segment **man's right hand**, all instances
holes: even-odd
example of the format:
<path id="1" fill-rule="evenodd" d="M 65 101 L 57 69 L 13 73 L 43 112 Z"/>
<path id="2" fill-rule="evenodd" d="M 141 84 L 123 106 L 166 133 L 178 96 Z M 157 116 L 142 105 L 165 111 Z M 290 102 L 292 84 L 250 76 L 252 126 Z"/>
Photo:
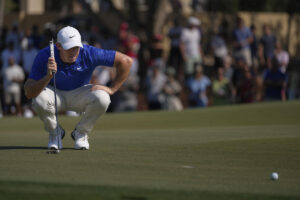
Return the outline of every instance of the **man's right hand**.
<path id="1" fill-rule="evenodd" d="M 48 76 L 53 77 L 54 73 L 56 73 L 57 69 L 57 65 L 54 58 L 53 57 L 49 57 L 48 59 L 47 70 L 48 71 L 47 74 Z"/>

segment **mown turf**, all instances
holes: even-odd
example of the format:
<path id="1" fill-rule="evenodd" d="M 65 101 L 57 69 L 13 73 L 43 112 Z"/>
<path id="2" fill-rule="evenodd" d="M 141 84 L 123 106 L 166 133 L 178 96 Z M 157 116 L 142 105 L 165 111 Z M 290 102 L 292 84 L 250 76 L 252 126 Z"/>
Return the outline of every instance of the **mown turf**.
<path id="1" fill-rule="evenodd" d="M 238 106 L 217 107 L 204 109 L 188 110 L 181 112 L 149 112 L 118 114 L 107 114 L 99 121 L 90 137 L 91 151 L 77 151 L 72 149 L 73 143 L 69 135 L 79 118 L 73 118 L 60 116 L 59 120 L 68 133 L 63 141 L 65 149 L 58 155 L 46 155 L 47 136 L 38 118 L 29 119 L 17 118 L 5 118 L 0 120 L 0 199 L 110 199 L 114 200 L 187 199 L 300 199 L 300 101 L 295 101 L 286 103 L 269 103 Z M 274 171 L 279 172 L 279 181 L 270 181 L 270 174 Z"/>

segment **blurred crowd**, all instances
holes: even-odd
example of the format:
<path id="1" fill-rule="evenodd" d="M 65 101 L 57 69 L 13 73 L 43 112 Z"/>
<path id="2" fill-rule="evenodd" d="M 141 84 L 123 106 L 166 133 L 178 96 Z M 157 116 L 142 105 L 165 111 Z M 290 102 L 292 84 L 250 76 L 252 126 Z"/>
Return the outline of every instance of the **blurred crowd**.
<path id="1" fill-rule="evenodd" d="M 83 42 L 100 48 L 118 50 L 130 56 L 134 61 L 129 78 L 118 92 L 112 96 L 112 102 L 109 108 L 109 112 L 117 112 L 143 110 L 156 110 L 160 109 L 171 110 L 181 110 L 186 108 L 267 101 L 283 101 L 299 98 L 299 70 L 292 74 L 288 73 L 290 56 L 288 51 L 284 49 L 280 40 L 276 38 L 271 26 L 266 23 L 262 28 L 264 33 L 259 39 L 256 35 L 256 28 L 254 24 L 247 28 L 242 18 L 237 18 L 235 27 L 230 36 L 220 27 L 214 27 L 212 35 L 205 36 L 201 28 L 201 19 L 191 16 L 186 21 L 183 27 L 176 18 L 167 34 L 155 34 L 151 39 L 151 45 L 148 45 L 146 51 L 141 51 L 141 38 L 131 29 L 129 23 L 123 22 L 120 26 L 118 35 L 114 36 L 96 26 L 91 26 L 87 29 L 79 29 L 82 35 Z M 8 29 L 3 29 L 1 33 L 0 48 L 1 61 L 0 92 L 0 117 L 4 115 L 14 115 L 32 117 L 34 113 L 31 108 L 31 102 L 24 97 L 23 84 L 28 76 L 35 57 L 40 49 L 48 45 L 51 36 L 56 34 L 53 27 L 48 25 L 41 34 L 37 25 L 24 32 L 19 30 L 18 25 L 14 25 Z M 96 84 L 109 85 L 114 78 L 115 72 L 113 68 L 98 66 L 94 72 L 91 83 Z M 203 46 L 203 37 L 207 40 L 207 46 Z M 145 62 L 140 62 L 141 57 L 147 58 Z M 166 40 L 170 41 L 166 49 Z M 69 112 L 70 115 L 77 114 Z"/>

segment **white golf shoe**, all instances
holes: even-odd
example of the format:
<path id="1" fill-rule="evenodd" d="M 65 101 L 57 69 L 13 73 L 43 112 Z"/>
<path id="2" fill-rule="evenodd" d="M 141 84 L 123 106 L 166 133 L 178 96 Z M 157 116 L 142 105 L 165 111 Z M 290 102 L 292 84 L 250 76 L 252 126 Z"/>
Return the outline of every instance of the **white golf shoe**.
<path id="1" fill-rule="evenodd" d="M 74 149 L 81 150 L 88 150 L 89 148 L 88 136 L 89 135 L 80 133 L 75 129 L 71 134 L 72 139 L 76 141 L 75 142 Z"/>
<path id="2" fill-rule="evenodd" d="M 58 128 L 58 132 L 60 139 L 61 137 L 60 144 L 59 143 L 58 138 L 56 133 L 54 134 L 49 134 L 48 149 L 52 149 L 56 150 L 58 149 L 62 149 L 62 139 L 64 138 L 65 134 L 65 130 L 59 126 Z"/>

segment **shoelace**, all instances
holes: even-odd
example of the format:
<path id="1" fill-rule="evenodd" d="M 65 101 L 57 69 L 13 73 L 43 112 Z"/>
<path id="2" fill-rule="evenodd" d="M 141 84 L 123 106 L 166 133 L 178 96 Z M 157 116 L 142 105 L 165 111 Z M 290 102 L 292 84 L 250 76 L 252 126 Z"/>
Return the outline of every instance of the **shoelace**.
<path id="1" fill-rule="evenodd" d="M 80 141 L 83 141 L 84 142 L 88 140 L 88 135 L 86 134 L 82 134 L 77 132 L 75 135 L 76 139 Z"/>

